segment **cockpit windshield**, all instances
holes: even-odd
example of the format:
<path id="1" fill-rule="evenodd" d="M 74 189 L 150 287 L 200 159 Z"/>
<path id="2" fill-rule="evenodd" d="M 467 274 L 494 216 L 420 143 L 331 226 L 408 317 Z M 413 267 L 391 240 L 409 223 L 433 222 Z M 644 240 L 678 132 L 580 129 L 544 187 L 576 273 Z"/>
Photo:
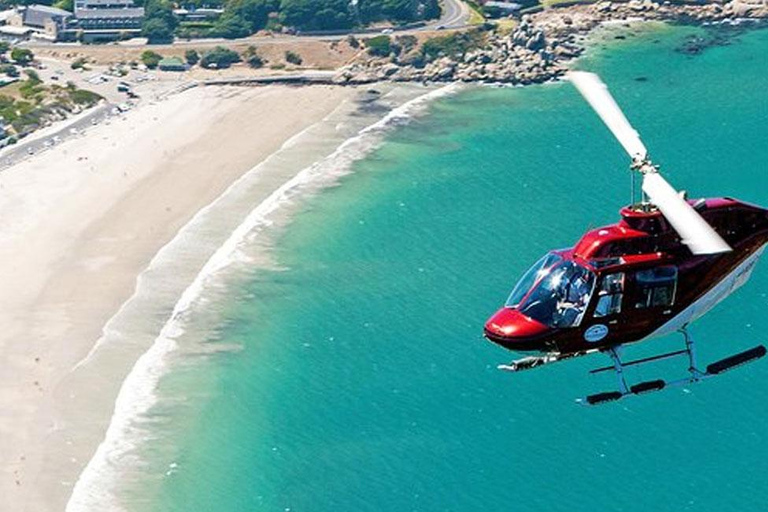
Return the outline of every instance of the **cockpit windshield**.
<path id="1" fill-rule="evenodd" d="M 593 291 L 595 280 L 594 273 L 572 261 L 564 261 L 558 254 L 550 253 L 529 270 L 514 289 L 507 303 L 507 307 L 514 307 L 524 314 L 549 327 L 570 327 L 579 325 L 586 309 Z"/>
<path id="2" fill-rule="evenodd" d="M 538 283 L 548 273 L 550 268 L 555 264 L 562 261 L 562 257 L 555 253 L 548 253 L 529 269 L 519 281 L 514 288 L 509 297 L 506 303 L 506 307 L 517 307 L 534 285 Z"/>

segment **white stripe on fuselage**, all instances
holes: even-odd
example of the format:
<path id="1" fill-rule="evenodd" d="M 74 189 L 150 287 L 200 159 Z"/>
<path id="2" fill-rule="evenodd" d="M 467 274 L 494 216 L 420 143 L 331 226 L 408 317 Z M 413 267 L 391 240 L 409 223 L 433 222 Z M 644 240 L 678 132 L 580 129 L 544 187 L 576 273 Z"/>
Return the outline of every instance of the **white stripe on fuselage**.
<path id="1" fill-rule="evenodd" d="M 666 335 L 677 331 L 687 324 L 691 323 L 702 316 L 749 280 L 752 272 L 765 247 L 765 245 L 745 260 L 727 276 L 685 309 L 648 336 L 645 339 Z"/>

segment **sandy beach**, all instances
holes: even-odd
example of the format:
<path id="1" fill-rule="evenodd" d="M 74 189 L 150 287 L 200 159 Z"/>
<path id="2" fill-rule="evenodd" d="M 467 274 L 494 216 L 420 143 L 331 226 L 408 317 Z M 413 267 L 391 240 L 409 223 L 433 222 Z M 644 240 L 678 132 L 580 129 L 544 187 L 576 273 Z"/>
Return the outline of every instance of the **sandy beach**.
<path id="1" fill-rule="evenodd" d="M 139 348 L 126 350 L 126 359 L 112 375 L 107 365 L 93 371 L 100 377 L 78 378 L 73 368 L 92 350 L 105 324 L 134 292 L 137 278 L 153 258 L 199 210 L 221 195 L 232 183 L 298 133 L 317 122 L 359 92 L 350 88 L 273 86 L 261 88 L 197 88 L 138 109 L 0 173 L 0 350 L 0 445 L 2 510 L 25 511 L 62 510 L 77 478 L 103 436 L 119 387 Z M 270 186 L 279 187 L 279 178 Z"/>

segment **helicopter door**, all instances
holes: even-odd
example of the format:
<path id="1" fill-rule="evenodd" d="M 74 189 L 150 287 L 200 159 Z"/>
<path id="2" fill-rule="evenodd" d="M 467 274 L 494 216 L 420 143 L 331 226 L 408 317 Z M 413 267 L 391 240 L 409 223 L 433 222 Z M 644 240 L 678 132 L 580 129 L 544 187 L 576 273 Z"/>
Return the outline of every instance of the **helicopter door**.
<path id="1" fill-rule="evenodd" d="M 609 323 L 617 323 L 615 316 L 621 313 L 624 294 L 625 273 L 621 272 L 611 274 L 608 274 L 603 277 L 598 292 L 598 298 L 593 315 L 594 318 L 604 318 L 608 319 Z"/>
<path id="2" fill-rule="evenodd" d="M 640 270 L 635 273 L 635 280 L 637 291 L 634 302 L 634 308 L 637 310 L 652 310 L 658 308 L 665 308 L 664 313 L 668 313 L 675 301 L 677 288 L 678 270 L 676 266 L 662 266 L 644 270 Z"/>

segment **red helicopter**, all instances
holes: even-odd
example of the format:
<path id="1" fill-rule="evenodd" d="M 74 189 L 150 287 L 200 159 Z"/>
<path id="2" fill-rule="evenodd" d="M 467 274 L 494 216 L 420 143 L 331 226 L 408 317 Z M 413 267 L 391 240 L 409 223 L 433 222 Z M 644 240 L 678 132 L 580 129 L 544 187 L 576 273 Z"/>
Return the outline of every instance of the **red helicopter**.
<path id="1" fill-rule="evenodd" d="M 527 271 L 514 288 L 506 303 L 485 324 L 484 334 L 487 339 L 509 350 L 536 353 L 498 368 L 510 371 L 521 371 L 572 358 L 600 352 L 610 355 L 612 364 L 590 373 L 614 370 L 618 378 L 618 390 L 593 394 L 580 401 L 594 405 L 663 389 L 670 386 L 691 384 L 764 357 L 767 349 L 761 345 L 710 364 L 704 370 L 697 365 L 694 341 L 688 333 L 687 327 L 745 283 L 749 278 L 768 240 L 768 210 L 730 198 L 688 200 L 672 188 L 649 159 L 646 148 L 598 76 L 587 72 L 570 72 L 570 80 L 601 118 L 632 158 L 633 193 L 635 175 L 642 175 L 642 199 L 620 210 L 621 219 L 618 223 L 589 231 L 571 248 L 549 252 Z M 688 372 L 686 377 L 671 381 L 651 380 L 630 385 L 624 374 L 624 368 L 676 356 L 687 356 Z M 623 346 L 676 332 L 682 333 L 685 344 L 683 349 L 631 361 L 622 361 L 620 351 Z"/>

